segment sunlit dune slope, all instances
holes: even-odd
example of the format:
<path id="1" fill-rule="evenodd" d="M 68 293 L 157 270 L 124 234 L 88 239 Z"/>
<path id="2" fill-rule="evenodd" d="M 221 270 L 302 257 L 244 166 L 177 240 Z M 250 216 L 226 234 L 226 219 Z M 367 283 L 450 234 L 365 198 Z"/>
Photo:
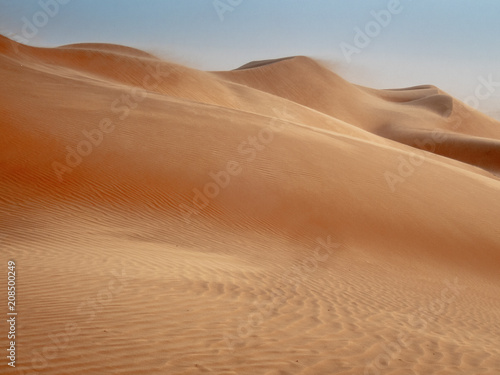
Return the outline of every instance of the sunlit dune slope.
<path id="1" fill-rule="evenodd" d="M 153 70 L 141 70 L 141 64 L 154 65 L 151 59 L 128 63 L 136 68 L 122 73 L 127 79 L 117 83 L 112 73 L 114 54 L 112 48 L 94 59 L 102 60 L 111 55 L 108 69 L 98 82 L 77 69 L 86 50 L 66 50 L 66 64 L 60 68 L 45 58 L 38 64 L 31 60 L 23 67 L 11 57 L 3 57 L 4 77 L 8 89 L 4 91 L 2 125 L 4 129 L 4 183 L 11 193 L 26 190 L 26 197 L 58 196 L 62 199 L 86 199 L 116 202 L 158 206 L 165 213 L 182 219 L 183 211 L 180 207 L 192 206 L 192 191 L 210 181 L 209 173 L 225 170 L 227 162 L 236 161 L 244 171 L 206 208 L 193 218 L 248 228 L 261 227 L 300 240 L 309 240 L 318 229 L 334 228 L 346 243 L 380 249 L 399 243 L 410 252 L 425 252 L 434 257 L 449 257 L 447 248 L 463 252 L 455 261 L 463 265 L 497 269 L 492 257 L 499 261 L 496 223 L 497 205 L 491 198 L 498 193 L 499 183 L 493 176 L 462 164 L 427 153 L 419 153 L 418 166 L 413 167 L 414 149 L 353 130 L 352 123 L 364 124 L 368 130 L 382 129 L 394 138 L 409 136 L 398 127 L 389 132 L 379 124 L 392 122 L 396 116 L 376 106 L 382 100 L 346 82 L 307 58 L 289 59 L 255 69 L 271 69 L 277 64 L 288 64 L 284 69 L 311 70 L 311 91 L 301 92 L 303 81 L 279 80 L 268 84 L 275 98 L 239 85 L 236 89 L 210 74 L 183 68 L 176 74 L 182 82 L 172 82 L 172 64 L 161 65 Z M 439 152 L 494 169 L 498 167 L 497 141 L 454 136 L 437 146 Z M 80 142 L 101 126 L 103 119 L 113 129 L 110 135 L 103 133 L 103 141 L 75 167 L 67 166 L 68 148 L 76 150 Z M 328 119 L 304 106 L 318 106 L 312 90 L 316 85 L 323 94 L 330 87 L 332 104 Z M 121 96 L 133 91 L 124 82 L 139 82 L 157 72 L 158 87 L 129 95 L 128 101 Z M 462 206 L 473 188 L 483 190 L 470 205 L 483 215 L 457 232 L 469 214 Z M 405 182 L 388 183 L 387 172 L 398 174 L 398 167 L 405 158 L 415 173 L 408 177 L 397 175 Z M 400 118 L 410 117 L 414 125 L 419 118 L 423 126 L 430 126 L 410 111 L 424 111 L 418 106 L 414 108 L 400 107 Z M 335 117 L 335 93 L 342 90 L 344 116 Z M 265 74 L 256 71 L 253 86 L 263 85 Z M 291 94 L 284 100 L 276 97 L 286 86 Z M 442 180 L 461 189 L 443 189 Z M 30 94 L 32 81 L 37 81 L 36 95 Z M 333 124 L 328 131 L 322 121 Z M 365 114 L 372 111 L 378 113 L 372 118 Z M 19 174 L 20 159 L 25 172 Z M 473 254 L 467 250 L 480 244 Z M 355 111 L 362 105 L 365 113 Z M 37 57 L 37 50 L 27 54 Z M 53 50 L 43 50 L 47 57 Z M 290 102 L 302 101 L 300 107 Z M 248 137 L 257 137 L 253 144 Z M 123 189 L 131 190 L 126 197 Z"/>
<path id="2" fill-rule="evenodd" d="M 500 124 L 430 85 L 398 90 L 376 90 L 353 85 L 311 59 L 299 57 L 247 64 L 237 71 L 205 73 L 125 47 L 101 44 L 84 44 L 43 49 L 19 45 L 0 36 L 0 224 L 5 251 L 0 259 L 15 258 L 19 265 L 23 334 L 19 343 L 21 368 L 55 374 L 201 374 L 361 374 L 380 353 L 380 346 L 407 332 L 413 339 L 390 363 L 394 374 L 470 371 L 480 367 L 483 374 L 493 374 L 500 368 L 498 342 L 500 239 L 498 220 L 500 213 Z M 417 330 L 407 318 L 442 295 L 444 279 L 465 285 L 425 329 Z M 81 329 L 65 345 L 45 358 L 46 333 L 71 322 Z M 278 288 L 285 295 L 244 335 L 240 324 Z M 315 259 L 314 271 L 301 271 L 300 282 L 290 287 L 285 276 L 297 264 Z M 332 240 L 334 250 L 319 258 L 317 247 Z M 226 333 L 236 337 L 236 349 L 227 349 Z"/>
<path id="3" fill-rule="evenodd" d="M 500 126 L 498 121 L 470 108 L 434 86 L 426 85 L 403 89 L 387 90 L 378 90 L 352 85 L 314 60 L 304 57 L 292 58 L 254 62 L 234 71 L 216 73 L 222 78 L 243 84 L 288 99 L 389 139 L 475 165 L 496 173 L 499 168 L 499 156 Z M 476 137 L 485 138 L 486 149 L 479 147 Z"/>

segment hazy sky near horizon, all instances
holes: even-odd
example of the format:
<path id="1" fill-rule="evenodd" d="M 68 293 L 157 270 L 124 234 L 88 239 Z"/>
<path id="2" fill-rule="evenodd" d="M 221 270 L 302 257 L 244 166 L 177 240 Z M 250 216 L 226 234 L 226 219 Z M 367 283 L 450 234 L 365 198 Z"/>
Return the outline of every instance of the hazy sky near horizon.
<path id="1" fill-rule="evenodd" d="M 122 44 L 144 49 L 164 58 L 196 68 L 207 70 L 225 70 L 235 68 L 249 61 L 295 55 L 306 55 L 327 62 L 333 70 L 352 82 L 379 88 L 398 87 L 432 83 L 462 99 L 474 93 L 480 76 L 487 77 L 491 75 L 494 82 L 500 82 L 500 0 L 378 0 L 362 1 L 326 0 L 106 0 L 25 0 L 0 0 L 0 34 L 33 46 L 53 46 L 82 42 L 102 42 Z M 480 109 L 490 113 L 497 110 L 500 117 L 500 86 L 490 98 L 481 103 Z M 357 49 L 348 58 L 342 47 Z M 361 30 L 365 36 L 361 36 L 357 30 Z"/>

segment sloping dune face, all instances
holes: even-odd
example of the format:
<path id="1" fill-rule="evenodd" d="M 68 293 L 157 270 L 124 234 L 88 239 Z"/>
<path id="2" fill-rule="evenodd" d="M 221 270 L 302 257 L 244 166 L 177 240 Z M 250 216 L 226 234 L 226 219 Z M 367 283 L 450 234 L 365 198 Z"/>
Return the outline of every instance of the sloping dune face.
<path id="1" fill-rule="evenodd" d="M 231 72 L 202 72 L 164 61 L 144 52 L 120 46 L 87 44 L 41 49 L 23 46 L 0 37 L 0 173 L 1 261 L 15 260 L 17 269 L 17 312 L 16 367 L 11 373 L 38 374 L 442 374 L 498 374 L 500 370 L 500 276 L 500 180 L 500 124 L 431 86 L 394 90 L 376 90 L 353 85 L 309 58 L 299 57 L 252 63 Z M 0 294 L 7 301 L 5 288 Z"/>

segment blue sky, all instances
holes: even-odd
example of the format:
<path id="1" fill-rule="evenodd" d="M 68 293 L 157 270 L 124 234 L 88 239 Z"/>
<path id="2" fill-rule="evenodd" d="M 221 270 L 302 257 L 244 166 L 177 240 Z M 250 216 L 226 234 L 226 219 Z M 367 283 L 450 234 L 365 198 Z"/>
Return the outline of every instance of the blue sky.
<path id="1" fill-rule="evenodd" d="M 79 42 L 107 42 L 128 45 L 147 50 L 161 57 L 193 67 L 208 70 L 220 70 L 231 69 L 253 60 L 295 55 L 306 55 L 326 61 L 333 70 L 355 83 L 381 88 L 408 86 L 429 83 L 435 84 L 459 98 L 472 94 L 478 83 L 478 77 L 491 75 L 495 81 L 500 81 L 500 0 L 383 0 L 359 1 L 333 0 L 66 0 L 0 0 L 0 33 L 34 46 L 54 46 Z M 480 109 L 491 114 L 496 110 L 500 114 L 500 87 L 489 99 L 482 102 Z M 366 47 L 358 48 L 354 41 L 358 29 L 366 35 L 367 27 L 372 34 Z M 342 43 L 360 50 L 347 58 L 341 47 Z M 376 19 L 374 13 L 385 15 L 390 14 L 390 21 L 382 17 L 383 22 Z M 26 26 L 26 20 L 34 26 Z"/>

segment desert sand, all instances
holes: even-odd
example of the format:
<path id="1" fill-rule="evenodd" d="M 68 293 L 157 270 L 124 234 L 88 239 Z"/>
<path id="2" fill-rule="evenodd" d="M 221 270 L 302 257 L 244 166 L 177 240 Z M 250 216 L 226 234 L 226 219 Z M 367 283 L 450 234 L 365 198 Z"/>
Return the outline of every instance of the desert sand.
<path id="1" fill-rule="evenodd" d="M 102 44 L 84 44 L 50 48 L 25 47 L 0 36 L 0 193 L 1 264 L 7 277 L 7 260 L 16 261 L 17 309 L 16 368 L 0 363 L 1 374 L 261 374 L 265 375 L 376 374 L 401 375 L 434 374 L 500 375 L 500 123 L 430 85 L 382 91 L 351 84 L 309 57 L 295 57 L 249 63 L 234 71 L 206 72 L 162 60 L 132 48 Z M 8 326 L 5 322 L 0 341 L 5 354 Z M 6 314 L 7 289 L 1 286 L 0 298 Z"/>

